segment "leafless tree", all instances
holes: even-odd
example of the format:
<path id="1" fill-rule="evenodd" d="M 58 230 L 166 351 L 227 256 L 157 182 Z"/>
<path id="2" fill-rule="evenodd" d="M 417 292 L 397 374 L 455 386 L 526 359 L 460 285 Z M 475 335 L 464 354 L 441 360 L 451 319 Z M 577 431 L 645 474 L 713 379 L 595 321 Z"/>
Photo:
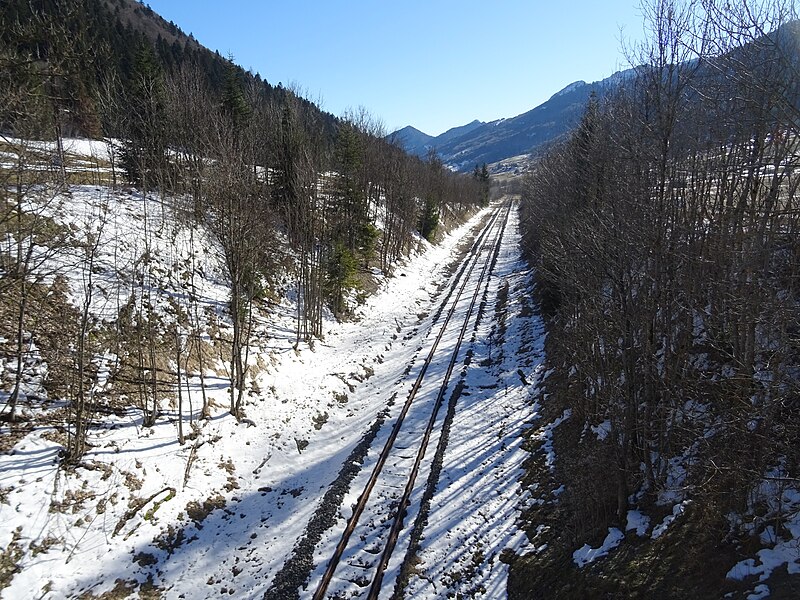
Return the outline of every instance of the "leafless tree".
<path id="1" fill-rule="evenodd" d="M 667 484 L 671 460 L 699 446 L 709 462 L 696 462 L 685 486 L 713 480 L 718 483 L 703 490 L 726 507 L 744 501 L 747 490 L 776 462 L 798 463 L 787 434 L 798 429 L 790 398 L 799 384 L 791 368 L 798 354 L 791 332 L 797 319 L 796 119 L 790 106 L 799 88 L 790 77 L 799 53 L 782 45 L 787 30 L 771 31 L 785 16 L 785 5 L 777 2 L 768 16 L 740 5 L 662 1 L 644 7 L 651 38 L 631 59 L 638 67 L 615 92 L 590 102 L 583 120 L 570 139 L 544 158 L 526 184 L 524 210 L 526 244 L 539 270 L 538 290 L 554 335 L 549 338 L 553 361 L 562 367 L 561 398 L 587 426 L 608 422 L 610 434 L 588 461 L 577 457 L 574 491 L 564 497 L 576 507 L 586 504 L 586 490 L 593 489 L 591 506 L 575 509 L 578 530 L 625 518 L 632 495 L 654 495 Z M 710 436 L 709 421 L 691 412 L 692 402 L 704 403 L 722 425 Z M 613 477 L 597 479 L 597 462 L 608 466 Z M 782 64 L 783 56 L 795 56 L 792 65 Z"/>

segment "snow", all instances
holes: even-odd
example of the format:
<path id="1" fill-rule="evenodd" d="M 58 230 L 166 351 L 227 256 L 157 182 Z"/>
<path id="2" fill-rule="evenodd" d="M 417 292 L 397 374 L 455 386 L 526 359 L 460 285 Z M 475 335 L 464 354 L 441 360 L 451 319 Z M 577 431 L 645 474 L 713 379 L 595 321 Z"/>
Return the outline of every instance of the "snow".
<path id="1" fill-rule="evenodd" d="M 118 140 L 96 140 L 81 138 L 63 138 L 62 143 L 63 151 L 67 154 L 86 159 L 92 159 L 106 161 L 110 160 L 109 144 L 119 144 Z M 58 152 L 58 145 L 56 141 L 36 141 L 24 140 L 0 134 L 2 141 L 14 147 L 22 147 L 52 154 Z M 3 154 L 7 156 L 12 156 L 11 152 Z"/>
<path id="2" fill-rule="evenodd" d="M 60 468 L 61 432 L 53 425 L 38 426 L 0 458 L 0 548 L 20 548 L 19 567 L 3 596 L 16 599 L 73 597 L 90 592 L 98 596 L 121 585 L 133 588 L 151 582 L 167 598 L 202 598 L 232 595 L 237 598 L 261 598 L 305 532 L 321 498 L 364 433 L 415 372 L 407 373 L 434 324 L 431 314 L 450 281 L 448 269 L 461 242 L 484 215 L 478 214 L 434 247 L 420 241 L 420 249 L 357 310 L 357 319 L 344 323 L 326 320 L 323 340 L 294 349 L 292 290 L 275 305 L 261 307 L 253 348 L 245 419 L 238 423 L 227 411 L 229 381 L 222 360 L 214 360 L 204 377 L 212 408 L 211 419 L 199 420 L 200 374 L 190 373 L 188 402 L 193 402 L 192 422 L 183 413 L 187 444 L 176 442 L 177 408 L 165 400 L 155 426 L 145 428 L 140 410 L 132 408 L 97 416 L 89 435 L 89 450 L 78 469 Z M 469 394 L 460 401 L 432 518 L 419 557 L 435 580 L 482 553 L 472 580 L 484 586 L 486 599 L 504 597 L 507 566 L 497 559 L 501 550 L 519 548 L 527 542 L 518 528 L 523 431 L 534 410 L 528 405 L 529 389 L 520 383 L 513 354 L 523 334 L 538 340 L 527 373 L 529 382 L 541 376 L 543 329 L 538 317 L 513 320 L 529 281 L 516 246 L 518 223 L 513 215 L 511 235 L 503 248 L 491 289 L 493 295 L 502 281 L 510 282 L 508 346 L 500 364 L 490 374 L 482 373 L 477 356 L 493 353 L 488 315 L 477 333 L 476 358 L 464 375 Z M 178 225 L 162 199 L 89 186 L 74 186 L 46 211 L 57 221 L 84 236 L 88 230 L 101 238 L 91 313 L 99 319 L 112 320 L 130 295 L 133 266 L 143 251 L 145 213 L 152 238 L 151 291 L 163 318 L 174 319 L 166 300 L 188 292 L 174 268 L 195 261 L 194 282 L 202 306 L 204 327 L 228 328 L 225 315 L 227 291 L 219 249 L 203 228 Z M 79 306 L 86 292 L 81 269 L 74 269 L 75 257 L 47 257 L 47 268 L 57 268 L 69 280 L 72 302 Z M 99 156 L 103 150 L 93 142 L 77 141 L 68 146 L 76 154 Z M 410 583 L 418 598 L 435 598 L 435 588 L 419 577 Z M 342 505 L 339 519 L 346 519 L 359 483 L 358 477 Z M 396 404 L 375 441 L 378 445 L 396 411 Z M 43 394 L 33 378 L 29 392 Z M 54 397 L 53 411 L 64 406 Z"/>
<path id="3" fill-rule="evenodd" d="M 694 446 L 681 455 L 670 458 L 667 465 L 667 476 L 663 488 L 658 490 L 657 504 L 664 506 L 676 503 L 682 501 L 686 493 L 686 481 L 688 473 L 686 464 L 695 455 L 695 448 Z"/>
<path id="4" fill-rule="evenodd" d="M 561 90 L 555 93 L 551 98 L 551 100 L 560 96 L 566 95 L 579 88 L 587 85 L 585 81 L 579 80 L 568 85 Z"/>
<path id="5" fill-rule="evenodd" d="M 635 530 L 637 535 L 641 537 L 645 535 L 650 524 L 650 518 L 637 510 L 629 510 L 627 516 L 626 531 Z"/>
<path id="6" fill-rule="evenodd" d="M 765 527 L 759 534 L 760 540 L 765 547 L 756 552 L 756 557 L 742 560 L 732 567 L 727 574 L 727 579 L 742 580 L 749 577 L 758 577 L 761 582 L 766 581 L 771 575 L 773 571 L 785 565 L 789 574 L 800 574 L 800 566 L 800 513 L 797 509 L 800 504 L 800 495 L 794 489 L 786 489 L 781 498 L 785 508 L 789 508 L 788 516 L 783 524 L 784 528 L 789 534 L 788 540 L 780 537 L 772 526 Z"/>
<path id="7" fill-rule="evenodd" d="M 664 517 L 664 518 L 660 524 L 653 528 L 651 539 L 655 540 L 661 536 L 675 520 L 679 516 L 683 513 L 690 502 L 689 499 L 674 505 L 671 513 Z"/>
<path id="8" fill-rule="evenodd" d="M 522 463 L 527 453 L 522 447 L 522 434 L 537 413 L 531 401 L 532 387 L 523 385 L 517 370 L 524 363 L 526 381 L 532 381 L 544 362 L 543 323 L 538 315 L 527 318 L 520 317 L 522 302 L 530 285 L 530 273 L 521 258 L 515 243 L 503 246 L 490 287 L 494 292 L 505 283 L 509 283 L 509 314 L 501 360 L 496 338 L 491 333 L 492 322 L 486 316 L 476 332 L 477 343 L 471 363 L 464 376 L 465 390 L 458 403 L 442 472 L 432 504 L 417 567 L 423 576 L 413 578 L 405 593 L 408 598 L 431 599 L 444 597 L 505 598 L 506 563 L 497 560 L 503 550 L 517 552 L 528 546 L 529 540 L 516 526 L 520 513 Z M 509 228 L 516 240 L 519 223 L 516 214 L 512 213 Z M 520 351 L 526 340 L 532 343 L 526 354 Z M 492 367 L 481 367 L 485 360 L 493 357 Z M 495 305 L 491 298 L 487 306 Z"/>
<path id="9" fill-rule="evenodd" d="M 756 553 L 757 559 L 749 558 L 739 562 L 730 569 L 726 576 L 731 579 L 742 580 L 751 576 L 759 576 L 759 580 L 766 580 L 774 570 L 786 564 L 789 575 L 800 573 L 800 549 L 796 540 L 790 542 L 782 542 L 771 548 L 763 548 Z"/>
<path id="10" fill-rule="evenodd" d="M 755 512 L 755 503 L 764 502 L 768 508 L 767 514 L 760 516 L 749 516 L 746 523 L 741 515 L 730 515 L 729 520 L 749 534 L 758 536 L 763 546 L 756 554 L 737 563 L 727 572 L 727 579 L 741 580 L 751 577 L 758 577 L 759 582 L 765 582 L 775 570 L 785 565 L 789 575 L 800 573 L 800 492 L 792 486 L 788 485 L 783 467 L 777 467 L 766 472 L 766 478 L 761 481 L 751 495 L 751 513 Z M 774 526 L 766 523 L 780 521 L 782 525 L 782 533 L 777 532 Z"/>
<path id="11" fill-rule="evenodd" d="M 624 533 L 617 528 L 609 527 L 608 533 L 600 547 L 593 548 L 586 544 L 573 552 L 573 561 L 578 567 L 582 567 L 595 561 L 596 560 L 605 556 L 612 550 L 618 546 L 624 538 Z"/>
<path id="12" fill-rule="evenodd" d="M 756 586 L 753 592 L 747 596 L 747 600 L 759 600 L 770 597 L 770 590 L 768 586 L 764 584 L 760 584 Z"/>
<path id="13" fill-rule="evenodd" d="M 608 419 L 599 424 L 591 426 L 591 429 L 599 441 L 603 441 L 607 438 L 611 431 L 611 423 Z"/>
<path id="14" fill-rule="evenodd" d="M 572 414 L 571 409 L 565 409 L 562 414 L 552 422 L 547 424 L 535 433 L 531 439 L 535 441 L 542 441 L 542 449 L 545 453 L 545 464 L 550 470 L 554 470 L 556 457 L 553 445 L 553 430 L 564 421 L 570 418 Z"/>

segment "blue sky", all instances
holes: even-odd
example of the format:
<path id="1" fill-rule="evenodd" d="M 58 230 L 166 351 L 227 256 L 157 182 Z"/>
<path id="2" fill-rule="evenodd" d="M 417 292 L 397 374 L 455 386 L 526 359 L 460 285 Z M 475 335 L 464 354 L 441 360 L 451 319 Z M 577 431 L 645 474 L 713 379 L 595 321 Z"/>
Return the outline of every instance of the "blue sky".
<path id="1" fill-rule="evenodd" d="M 234 57 L 235 62 L 262 75 L 271 83 L 295 84 L 334 115 L 363 106 L 390 131 L 410 124 L 432 135 L 477 119 L 484 121 L 513 116 L 534 108 L 573 80 L 597 81 L 628 65 L 621 51 L 621 39 L 634 40 L 642 38 L 642 20 L 638 0 L 573 1 L 499 0 L 400 0 L 282 0 L 145 0 L 151 8 L 213 50 Z"/>

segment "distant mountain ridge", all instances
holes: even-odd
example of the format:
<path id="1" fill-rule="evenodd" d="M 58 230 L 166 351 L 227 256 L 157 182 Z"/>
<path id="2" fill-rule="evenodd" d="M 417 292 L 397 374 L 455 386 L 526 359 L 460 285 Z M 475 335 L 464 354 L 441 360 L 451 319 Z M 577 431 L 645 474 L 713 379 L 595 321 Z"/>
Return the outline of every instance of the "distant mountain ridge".
<path id="1" fill-rule="evenodd" d="M 439 149 L 445 144 L 465 135 L 486 124 L 478 120 L 475 120 L 465 125 L 452 128 L 437 136 L 431 136 L 409 125 L 392 133 L 390 137 L 398 140 L 409 153 L 422 157 L 426 156 L 431 148 Z"/>
<path id="2" fill-rule="evenodd" d="M 433 147 L 445 163 L 460 171 L 469 171 L 476 165 L 492 163 L 515 156 L 539 152 L 550 143 L 568 132 L 579 120 L 593 91 L 599 96 L 608 92 L 634 72 L 630 69 L 616 73 L 603 80 L 591 83 L 575 81 L 554 94 L 545 102 L 529 111 L 514 117 L 487 122 L 475 121 L 463 126 L 453 128 L 438 136 L 431 136 L 410 126 L 401 129 L 390 135 L 401 142 L 408 152 L 424 157 Z"/>
<path id="3" fill-rule="evenodd" d="M 409 125 L 390 134 L 389 138 L 398 142 L 407 152 L 420 156 L 424 156 L 429 148 L 435 145 L 436 138 L 421 131 Z"/>

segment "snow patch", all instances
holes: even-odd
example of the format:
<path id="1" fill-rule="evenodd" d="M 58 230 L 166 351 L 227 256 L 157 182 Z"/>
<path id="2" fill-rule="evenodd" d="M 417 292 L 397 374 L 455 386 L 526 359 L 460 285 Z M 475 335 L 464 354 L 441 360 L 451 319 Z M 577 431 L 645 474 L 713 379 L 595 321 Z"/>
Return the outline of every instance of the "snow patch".
<path id="1" fill-rule="evenodd" d="M 596 560 L 605 556 L 612 550 L 618 546 L 624 538 L 624 533 L 617 528 L 608 528 L 608 534 L 599 548 L 593 548 L 586 544 L 573 553 L 573 560 L 578 567 L 582 567 L 595 561 Z"/>
<path id="2" fill-rule="evenodd" d="M 627 519 L 626 531 L 635 530 L 638 536 L 644 536 L 650 525 L 650 517 L 641 513 L 640 511 L 634 510 L 628 510 Z"/>
<path id="3" fill-rule="evenodd" d="M 568 85 L 561 90 L 555 93 L 551 98 L 551 99 L 559 97 L 568 94 L 581 87 L 587 85 L 585 81 L 579 80 Z"/>
<path id="4" fill-rule="evenodd" d="M 672 510 L 672 513 L 666 516 L 659 525 L 654 528 L 650 538 L 654 540 L 660 537 L 668 528 L 676 518 L 685 512 L 686 508 L 691 502 L 689 499 L 675 505 Z"/>
<path id="5" fill-rule="evenodd" d="M 755 587 L 754 591 L 747 596 L 747 600 L 761 600 L 770 596 L 770 588 L 764 584 L 760 584 Z"/>
<path id="6" fill-rule="evenodd" d="M 606 420 L 599 424 L 595 426 L 591 426 L 591 429 L 596 436 L 599 441 L 603 441 L 607 438 L 611 431 L 611 424 L 610 420 Z"/>
<path id="7" fill-rule="evenodd" d="M 561 416 L 543 427 L 532 437 L 533 440 L 542 441 L 542 448 L 545 453 L 545 463 L 548 468 L 552 470 L 555 464 L 556 456 L 553 445 L 553 430 L 564 421 L 571 417 L 572 413 L 571 409 L 565 409 Z"/>
<path id="8" fill-rule="evenodd" d="M 756 553 L 757 558 L 749 558 L 739 562 L 727 572 L 726 578 L 740 580 L 753 576 L 758 576 L 760 581 L 768 580 L 774 570 L 786 564 L 788 575 L 800 574 L 800 545 L 795 538 L 790 541 L 782 541 L 771 548 L 764 548 Z"/>

